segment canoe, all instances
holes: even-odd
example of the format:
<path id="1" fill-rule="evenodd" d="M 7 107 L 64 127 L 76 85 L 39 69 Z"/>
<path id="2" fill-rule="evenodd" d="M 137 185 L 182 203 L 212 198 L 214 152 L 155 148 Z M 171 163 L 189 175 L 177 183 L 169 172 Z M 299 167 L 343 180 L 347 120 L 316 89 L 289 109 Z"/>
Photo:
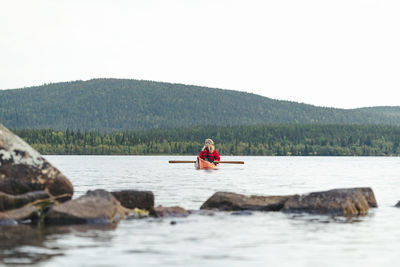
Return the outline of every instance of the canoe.
<path id="1" fill-rule="evenodd" d="M 202 159 L 198 157 L 197 158 L 197 159 L 195 163 L 195 167 L 198 169 L 218 169 L 218 165 L 216 165 L 213 163 L 211 163 Z"/>

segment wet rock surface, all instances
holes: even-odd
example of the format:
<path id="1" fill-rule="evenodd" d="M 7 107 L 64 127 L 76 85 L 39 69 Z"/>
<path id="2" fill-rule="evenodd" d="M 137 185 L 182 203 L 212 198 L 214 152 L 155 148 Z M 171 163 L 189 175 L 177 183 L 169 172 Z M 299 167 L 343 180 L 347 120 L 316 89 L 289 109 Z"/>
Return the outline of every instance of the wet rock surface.
<path id="1" fill-rule="evenodd" d="M 154 209 L 157 217 L 186 217 L 190 215 L 190 214 L 188 211 L 181 207 L 177 206 L 171 207 L 167 207 L 159 206 Z"/>
<path id="2" fill-rule="evenodd" d="M 206 201 L 199 209 L 216 209 L 222 211 L 238 211 L 243 210 L 266 211 L 278 211 L 282 209 L 285 203 L 291 196 L 247 196 L 239 194 L 226 192 L 217 192 Z"/>
<path id="3" fill-rule="evenodd" d="M 342 216 L 351 216 L 366 215 L 370 207 L 377 207 L 377 203 L 373 192 L 371 188 L 351 188 L 349 189 L 335 189 L 327 191 L 315 192 L 304 195 L 296 195 L 290 198 L 285 204 L 282 211 L 287 212 L 303 212 L 315 214 L 326 214 Z"/>
<path id="4" fill-rule="evenodd" d="M 65 194 L 69 194 L 71 199 L 73 192 L 73 187 L 70 181 L 57 169 L 53 166 L 36 151 L 21 139 L 10 131 L 0 124 L 0 191 L 8 194 L 17 195 L 33 191 L 45 190 L 55 196 Z"/>
<path id="5" fill-rule="evenodd" d="M 135 209 L 135 208 L 148 210 L 149 211 L 153 211 L 154 207 L 154 196 L 153 192 L 149 191 L 127 190 L 124 190 L 120 191 L 115 191 L 110 193 L 120 202 L 123 207 L 131 209 Z"/>
<path id="6" fill-rule="evenodd" d="M 95 190 L 93 191 L 88 191 L 85 195 L 73 200 L 68 201 L 59 205 L 53 206 L 47 213 L 45 217 L 45 224 L 105 224 L 117 222 L 129 214 L 129 210 L 123 207 L 117 199 L 110 193 L 104 190 Z"/>

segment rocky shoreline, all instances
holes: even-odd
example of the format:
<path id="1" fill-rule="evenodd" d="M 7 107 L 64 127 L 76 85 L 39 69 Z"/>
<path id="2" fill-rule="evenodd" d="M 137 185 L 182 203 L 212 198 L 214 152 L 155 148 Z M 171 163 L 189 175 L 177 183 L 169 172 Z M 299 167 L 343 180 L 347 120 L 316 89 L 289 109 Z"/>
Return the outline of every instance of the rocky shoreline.
<path id="1" fill-rule="evenodd" d="M 337 189 L 300 195 L 274 196 L 248 196 L 227 192 L 217 192 L 204 202 L 199 210 L 190 211 L 180 207 L 155 207 L 154 193 L 150 191 L 126 190 L 115 192 L 108 192 L 102 189 L 90 190 L 83 196 L 73 199 L 73 185 L 61 172 L 44 159 L 41 155 L 22 140 L 0 124 L 0 225 L 34 224 L 53 225 L 98 224 L 104 225 L 117 223 L 123 219 L 132 219 L 150 217 L 186 217 L 193 213 L 210 215 L 215 212 L 231 211 L 229 212 L 246 211 L 298 213 L 320 214 L 350 217 L 367 215 L 370 208 L 377 208 L 378 206 L 372 189 L 367 187 L 355 188 Z"/>

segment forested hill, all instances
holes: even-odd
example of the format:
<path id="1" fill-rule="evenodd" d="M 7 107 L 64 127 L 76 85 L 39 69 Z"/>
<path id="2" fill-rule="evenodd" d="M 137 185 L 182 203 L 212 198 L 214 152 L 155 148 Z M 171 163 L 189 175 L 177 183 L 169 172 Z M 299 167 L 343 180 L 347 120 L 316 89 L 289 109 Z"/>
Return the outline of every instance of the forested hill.
<path id="1" fill-rule="evenodd" d="M 398 118 L 400 113 L 400 106 L 397 106 L 393 107 L 371 107 L 356 109 L 355 110 L 370 114 L 371 115 L 378 115 L 383 116 L 390 120 Z"/>
<path id="2" fill-rule="evenodd" d="M 93 79 L 95 80 L 58 83 L 28 88 L 9 90 L 0 90 L 0 123 L 10 128 L 48 128 L 64 130 L 70 129 L 110 131 L 115 130 L 133 130 L 157 128 L 189 127 L 203 125 L 248 125 L 278 123 L 292 124 L 296 123 L 310 124 L 381 124 L 400 125 L 400 108 L 374 108 L 347 110 L 321 107 L 285 101 L 279 101 L 253 94 L 235 91 L 186 85 L 147 81 L 116 79 Z"/>

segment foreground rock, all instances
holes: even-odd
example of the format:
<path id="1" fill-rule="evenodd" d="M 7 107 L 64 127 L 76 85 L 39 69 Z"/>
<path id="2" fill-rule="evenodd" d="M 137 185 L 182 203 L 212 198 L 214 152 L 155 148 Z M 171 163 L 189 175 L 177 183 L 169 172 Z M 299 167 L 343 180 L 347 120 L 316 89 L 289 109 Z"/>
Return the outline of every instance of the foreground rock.
<path id="1" fill-rule="evenodd" d="M 12 195 L 1 192 L 0 193 L 0 211 L 4 211 L 14 209 L 20 208 L 29 203 L 31 203 L 37 200 L 49 199 L 51 196 L 48 192 L 44 191 L 33 191 L 35 192 L 30 192 L 25 194 L 19 195 Z"/>
<path id="2" fill-rule="evenodd" d="M 38 220 L 40 215 L 40 209 L 34 206 L 27 206 L 21 208 L 8 211 L 4 212 L 3 214 L 7 216 L 9 218 L 18 222 L 22 222 L 29 223 Z"/>
<path id="3" fill-rule="evenodd" d="M 73 192 L 73 187 L 71 183 L 59 170 L 54 167 L 37 152 L 21 139 L 0 124 L 0 191 L 8 194 L 17 195 L 33 191 L 46 190 L 54 196 L 68 194 L 71 199 Z"/>
<path id="4" fill-rule="evenodd" d="M 186 217 L 190 215 L 190 213 L 186 210 L 178 206 L 171 207 L 167 207 L 159 206 L 154 209 L 156 214 L 156 217 Z"/>
<path id="5" fill-rule="evenodd" d="M 123 207 L 130 209 L 144 209 L 148 211 L 153 211 L 154 207 L 154 196 L 153 192 L 149 191 L 128 190 L 125 190 L 121 191 L 111 192 L 112 195 L 120 202 Z"/>
<path id="6" fill-rule="evenodd" d="M 129 214 L 129 210 L 123 207 L 117 199 L 110 193 L 104 190 L 95 190 L 93 191 L 88 191 L 85 195 L 73 200 L 52 207 L 45 216 L 45 223 L 50 224 L 105 224 L 117 222 Z"/>
<path id="7" fill-rule="evenodd" d="M 287 212 L 305 212 L 315 214 L 326 214 L 342 216 L 349 216 L 366 215 L 370 207 L 377 207 L 377 203 L 373 192 L 371 188 L 352 188 L 350 189 L 336 189 L 320 192 L 316 192 L 305 195 L 297 195 L 292 197 L 286 201 L 282 211 Z"/>
<path id="8" fill-rule="evenodd" d="M 217 192 L 206 201 L 199 209 L 216 209 L 222 211 L 237 211 L 244 210 L 267 211 L 278 211 L 282 209 L 285 203 L 291 196 L 247 196 L 239 194 L 234 193 L 222 192 Z"/>

